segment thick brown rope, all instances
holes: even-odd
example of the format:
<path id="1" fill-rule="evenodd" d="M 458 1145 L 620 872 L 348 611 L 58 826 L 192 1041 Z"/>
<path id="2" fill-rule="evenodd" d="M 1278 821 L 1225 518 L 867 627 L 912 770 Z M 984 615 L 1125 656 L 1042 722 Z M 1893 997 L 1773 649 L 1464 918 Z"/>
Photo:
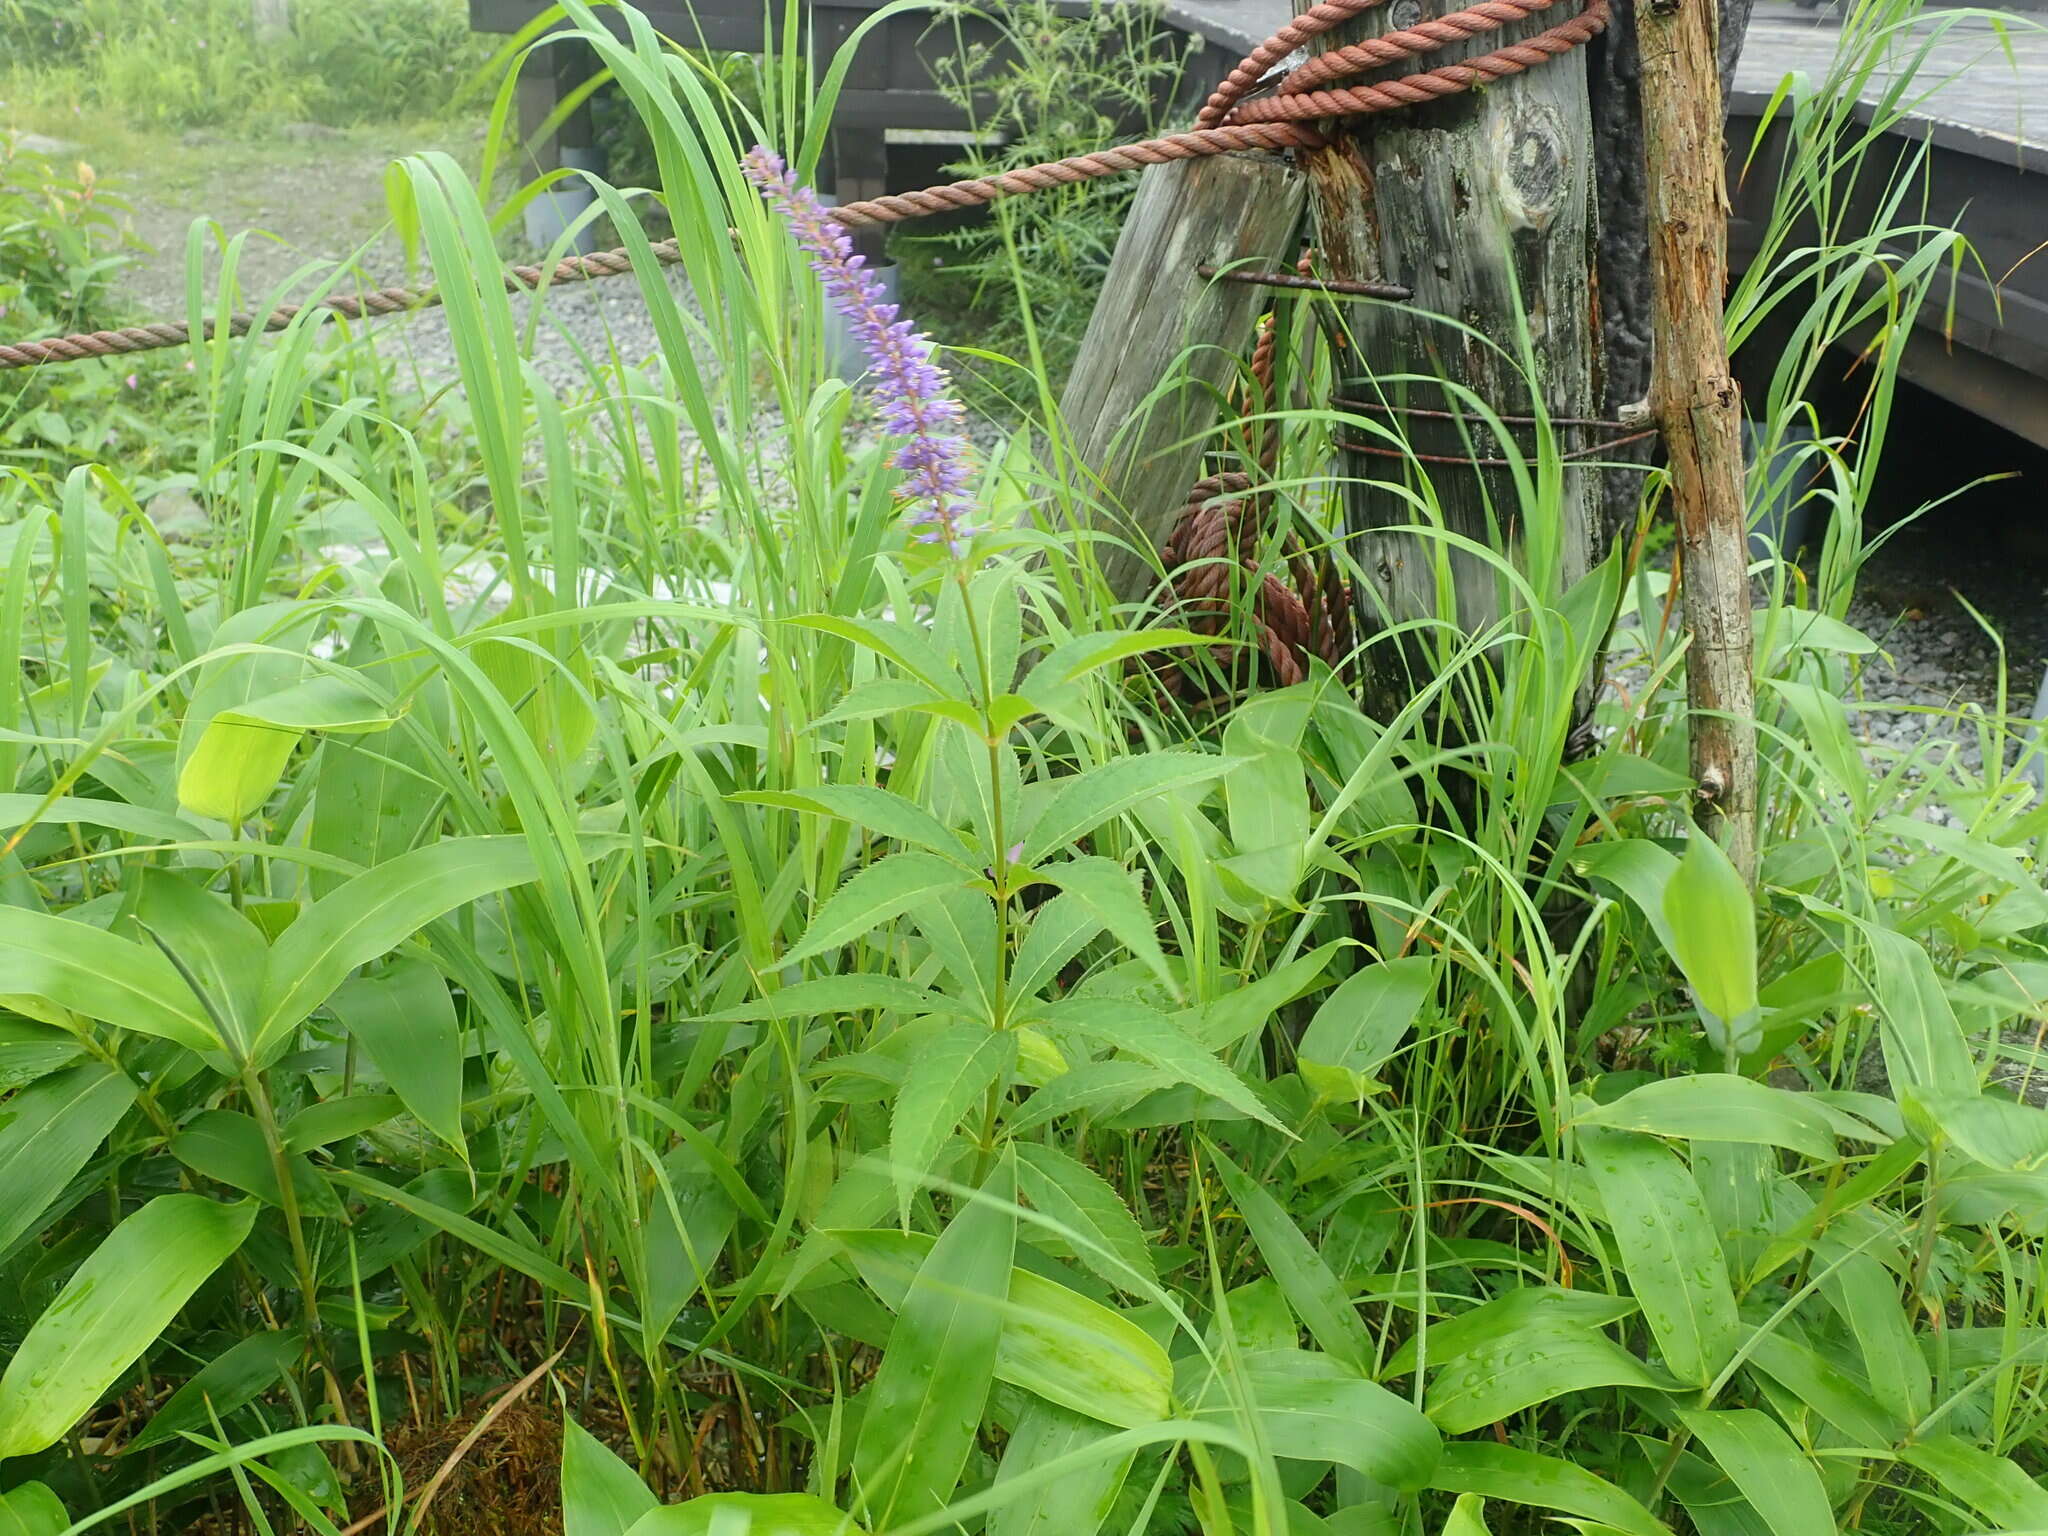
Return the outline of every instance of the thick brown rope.
<path id="1" fill-rule="evenodd" d="M 192 340 L 192 328 L 185 324 L 157 323 L 27 342 L 0 343 L 0 370 L 118 355 L 184 345 Z M 309 308 L 351 319 L 387 315 L 442 303 L 441 293 L 393 286 L 362 293 L 331 295 L 308 306 L 286 304 L 261 317 L 237 313 L 227 323 L 230 334 L 283 330 Z M 531 291 L 547 285 L 590 281 L 631 271 L 631 256 L 624 248 L 561 260 L 551 268 L 523 265 L 506 268 L 502 275 L 507 292 Z M 682 259 L 675 240 L 654 244 L 656 260 L 672 264 Z M 216 334 L 213 324 L 202 327 L 202 340 Z"/>

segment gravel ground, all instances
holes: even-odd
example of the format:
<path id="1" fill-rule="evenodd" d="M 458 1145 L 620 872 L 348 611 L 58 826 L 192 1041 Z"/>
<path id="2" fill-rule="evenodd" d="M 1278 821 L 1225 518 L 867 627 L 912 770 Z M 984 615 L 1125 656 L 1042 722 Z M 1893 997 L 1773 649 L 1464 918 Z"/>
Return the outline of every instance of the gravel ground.
<path id="1" fill-rule="evenodd" d="M 1869 658 L 1864 669 L 1861 723 L 1874 746 L 1904 751 L 1923 743 L 1955 742 L 1963 766 L 1973 774 L 1984 769 L 1977 733 L 1957 713 L 1972 706 L 1989 715 L 1998 710 L 2001 655 L 1985 624 L 2003 638 L 2007 711 L 2014 716 L 2032 716 L 2048 655 L 2048 573 L 2042 565 L 1971 537 L 1958 537 L 1953 523 L 1940 514 L 1898 533 L 1866 566 L 1849 620 L 1879 643 L 1885 655 Z M 2016 517 L 2023 509 L 2015 493 L 2008 511 Z"/>

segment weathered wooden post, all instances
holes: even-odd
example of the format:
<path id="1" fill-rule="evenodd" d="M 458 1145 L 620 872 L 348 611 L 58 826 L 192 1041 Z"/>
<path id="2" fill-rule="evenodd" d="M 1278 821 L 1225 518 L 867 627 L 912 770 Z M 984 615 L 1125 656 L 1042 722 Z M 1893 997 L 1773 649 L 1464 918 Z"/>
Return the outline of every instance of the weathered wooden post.
<path id="1" fill-rule="evenodd" d="M 1595 234 L 1590 121 L 1583 50 L 1576 49 L 1486 85 L 1335 127 L 1329 147 L 1302 155 L 1311 182 L 1320 260 L 1338 278 L 1397 282 L 1414 290 L 1410 304 L 1345 306 L 1348 345 L 1340 354 L 1341 397 L 1363 416 L 1400 430 L 1421 462 L 1410 463 L 1372 434 L 1353 432 L 1343 456 L 1346 519 L 1360 576 L 1360 621 L 1367 636 L 1416 619 L 1451 618 L 1465 631 L 1494 624 L 1507 609 L 1509 593 L 1489 563 L 1412 531 L 1414 508 L 1369 481 L 1426 480 L 1445 529 L 1524 562 L 1539 549 L 1550 569 L 1527 572 L 1542 588 L 1561 593 L 1604 555 L 1596 469 L 1567 461 L 1556 502 L 1526 508 L 1503 461 L 1511 452 L 1535 462 L 1534 415 L 1548 416 L 1561 451 L 1584 452 L 1598 443 L 1598 316 L 1591 271 Z M 1383 719 L 1411 698 L 1431 665 L 1422 643 L 1369 644 L 1362 658 L 1362 704 Z M 1319 53 L 1435 18 L 1452 8 L 1434 0 L 1396 0 L 1318 39 Z M 1428 56 L 1431 67 L 1502 47 L 1543 28 L 1528 19 Z M 1505 444 L 1471 412 L 1471 396 L 1504 420 Z M 1437 573 L 1447 563 L 1455 613 L 1442 611 Z M 1526 325 L 1534 377 L 1524 373 L 1518 338 Z"/>
<path id="2" fill-rule="evenodd" d="M 1758 770 L 1753 691 L 1752 630 L 1740 391 L 1730 372 L 1724 325 L 1727 225 L 1721 95 L 1716 69 L 1712 0 L 1642 0 L 1636 5 L 1648 184 L 1654 328 L 1651 403 L 1667 444 L 1686 627 L 1690 765 L 1697 795 L 1738 870 L 1754 876 Z"/>
<path id="3" fill-rule="evenodd" d="M 1269 295 L 1256 286 L 1206 277 L 1201 269 L 1272 269 L 1293 259 L 1307 189 L 1301 175 L 1275 156 L 1226 154 L 1151 166 L 1145 170 L 1060 406 L 1072 452 L 1100 485 L 1102 505 L 1085 509 L 1087 526 L 1120 536 L 1130 547 L 1104 547 L 1099 561 L 1105 578 L 1122 601 L 1149 595 L 1157 575 L 1153 558 L 1203 470 L 1202 459 L 1227 386 L 1236 376 Z"/>

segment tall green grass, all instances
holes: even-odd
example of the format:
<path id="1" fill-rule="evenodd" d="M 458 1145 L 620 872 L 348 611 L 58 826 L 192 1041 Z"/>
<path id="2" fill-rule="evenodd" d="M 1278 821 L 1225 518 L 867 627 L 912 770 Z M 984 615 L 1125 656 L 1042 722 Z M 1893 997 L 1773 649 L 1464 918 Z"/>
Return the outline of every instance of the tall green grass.
<path id="1" fill-rule="evenodd" d="M 453 161 L 424 155 L 394 168 L 393 213 L 443 281 L 458 384 L 422 400 L 393 329 L 214 338 L 193 356 L 203 420 L 186 469 L 211 525 L 197 543 L 165 544 L 112 463 L 0 481 L 0 1501 L 21 1530 L 247 1528 L 413 1528 L 423 1492 L 415 1448 L 510 1382 L 561 1438 L 564 1528 L 597 1533 L 1252 1532 L 1768 1531 L 2041 1529 L 2047 1116 L 2002 1090 L 2048 998 L 2038 803 L 2018 778 L 1925 761 L 1872 770 L 1842 709 L 1869 641 L 1845 623 L 1898 360 L 1879 350 L 1864 430 L 1824 454 L 1831 543 L 1814 582 L 1773 566 L 1758 627 L 1768 801 L 1763 878 L 1751 891 L 1685 819 L 1683 648 L 1658 571 L 1615 558 L 1578 589 L 1488 550 L 1515 602 L 1482 634 L 1431 633 L 1436 675 L 1398 715 L 1371 720 L 1330 673 L 1206 717 L 1157 708 L 1129 661 L 1196 638 L 1114 607 L 1068 527 L 1099 498 L 1049 406 L 1012 421 L 980 472 L 988 533 L 964 564 L 907 541 L 856 392 L 828 373 L 816 284 L 736 166 L 757 140 L 812 168 L 838 85 L 767 62 L 744 97 L 629 13 L 623 38 L 565 5 L 647 126 L 682 256 L 679 300 L 619 192 L 599 188 L 657 328 L 653 358 L 590 357 L 588 390 L 552 392 L 530 362 L 534 327 L 498 283 L 494 217 Z M 1771 243 L 1730 307 L 1735 331 L 1779 305 L 1805 320 L 1763 407 L 1775 441 L 1836 341 L 1936 302 L 1955 236 L 1918 226 L 1904 190 L 1883 227 Z M 1796 107 L 1779 224 L 1797 224 L 1883 142 L 1841 140 L 1854 61 Z M 1285 411 L 1278 488 L 1308 530 L 1335 525 L 1328 410 Z M 1594 751 L 1563 761 L 1591 652 L 1613 615 L 1621 684 L 1600 695 Z M 478 1486 L 432 1498 L 426 1529 L 507 1528 L 507 1510 Z M 1540 436 L 1524 512 L 1538 522 L 1563 463 Z M 1851 53 L 1912 16 L 1861 10 Z M 1423 466 L 1387 486 L 1431 512 Z"/>

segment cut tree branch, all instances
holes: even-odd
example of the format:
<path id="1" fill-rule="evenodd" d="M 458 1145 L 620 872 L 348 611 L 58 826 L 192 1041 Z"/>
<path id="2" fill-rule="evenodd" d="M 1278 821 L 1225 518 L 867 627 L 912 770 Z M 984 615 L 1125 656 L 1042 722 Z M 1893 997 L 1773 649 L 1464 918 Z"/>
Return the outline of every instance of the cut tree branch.
<path id="1" fill-rule="evenodd" d="M 1727 223 L 1721 98 L 1714 39 L 1716 13 L 1712 0 L 1637 0 L 1654 308 L 1651 404 L 1667 444 L 1686 631 L 1691 770 L 1705 820 L 1747 880 L 1755 875 L 1758 779 L 1740 392 L 1731 374 L 1724 327 Z"/>

